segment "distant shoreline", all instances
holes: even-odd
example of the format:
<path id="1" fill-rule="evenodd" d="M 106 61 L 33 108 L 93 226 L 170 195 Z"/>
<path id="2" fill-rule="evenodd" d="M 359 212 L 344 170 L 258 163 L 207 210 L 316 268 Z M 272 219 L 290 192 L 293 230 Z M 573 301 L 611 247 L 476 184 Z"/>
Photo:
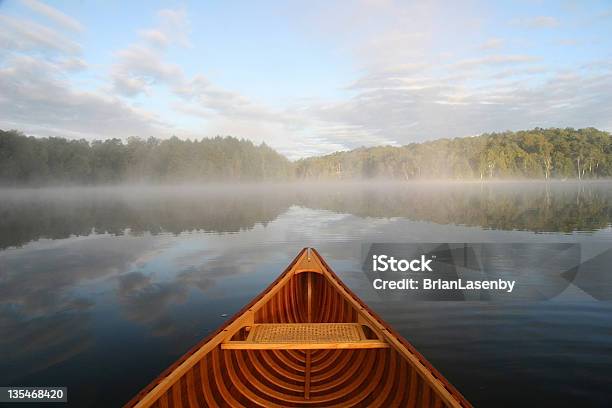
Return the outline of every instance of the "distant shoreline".
<path id="1" fill-rule="evenodd" d="M 556 180 L 560 181 L 612 179 L 612 136 L 607 132 L 591 128 L 580 129 L 536 128 L 526 131 L 485 134 L 479 136 L 437 140 L 397 147 L 385 146 L 362 148 L 292 161 L 265 144 L 255 145 L 251 141 L 229 137 L 195 140 L 181 140 L 175 137 L 166 140 L 130 138 L 125 142 L 119 139 L 92 141 L 28 137 L 16 131 L 0 131 L 0 186 L 11 187 L 29 186 L 38 187 L 44 186 L 142 184 L 166 185 L 306 181 L 442 181 L 483 182 L 511 180 Z"/>
<path id="2" fill-rule="evenodd" d="M 0 191 L 8 194 L 12 192 L 31 193 L 62 191 L 81 191 L 85 190 L 98 191 L 110 190 L 115 192 L 152 191 L 183 191 L 187 189 L 196 192 L 204 190 L 218 192 L 230 191 L 238 189 L 244 192 L 254 191 L 262 189 L 287 188 L 324 188 L 335 187 L 358 188 L 382 188 L 393 187 L 397 188 L 415 186 L 422 187 L 467 186 L 481 185 L 493 187 L 498 186 L 545 186 L 558 187 L 583 186 L 612 183 L 612 178 L 601 178 L 599 179 L 570 179 L 566 180 L 556 179 L 496 179 L 476 180 L 426 179 L 414 180 L 314 180 L 268 181 L 197 182 L 169 183 L 131 183 L 127 182 L 114 184 L 51 184 L 35 186 L 28 185 L 6 186 L 0 185 Z"/>

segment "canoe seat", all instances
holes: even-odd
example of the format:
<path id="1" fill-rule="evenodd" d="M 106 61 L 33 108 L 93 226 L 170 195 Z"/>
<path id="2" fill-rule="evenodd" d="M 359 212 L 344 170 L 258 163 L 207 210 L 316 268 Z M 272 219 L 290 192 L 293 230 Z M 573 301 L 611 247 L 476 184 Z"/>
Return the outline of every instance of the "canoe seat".
<path id="1" fill-rule="evenodd" d="M 365 334 L 362 325 L 357 323 L 291 323 L 287 324 L 253 324 L 245 341 L 227 341 L 221 344 L 221 349 L 257 349 L 261 350 L 272 349 L 340 349 L 375 348 L 385 348 L 390 346 L 385 342 L 378 339 L 368 339 Z"/>

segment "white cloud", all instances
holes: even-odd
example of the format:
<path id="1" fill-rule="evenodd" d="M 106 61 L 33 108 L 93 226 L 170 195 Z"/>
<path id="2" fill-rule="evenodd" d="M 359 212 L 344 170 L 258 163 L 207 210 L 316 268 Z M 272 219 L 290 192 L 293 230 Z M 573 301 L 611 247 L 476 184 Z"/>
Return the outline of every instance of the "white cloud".
<path id="1" fill-rule="evenodd" d="M 73 89 L 69 82 L 64 77 L 64 68 L 60 65 L 25 56 L 11 58 L 0 71 L 0 128 L 16 128 L 39 136 L 62 136 L 72 138 L 88 138 L 125 137 L 130 135 L 153 136 L 165 136 L 171 131 L 170 127 L 153 114 L 129 106 L 115 97 Z"/>
<path id="2" fill-rule="evenodd" d="M 63 13 L 56 9 L 37 0 L 21 0 L 21 2 L 34 11 L 42 15 L 60 25 L 64 28 L 75 31 L 79 32 L 84 30 L 83 25 L 75 19 Z"/>
<path id="3" fill-rule="evenodd" d="M 175 64 L 165 62 L 157 51 L 145 46 L 137 44 L 134 44 L 116 53 L 118 61 L 114 66 L 112 72 L 112 76 L 116 90 L 122 94 L 126 94 L 121 86 L 131 84 L 130 88 L 135 83 L 150 85 L 158 82 L 167 83 L 180 82 L 183 75 L 181 68 Z"/>
<path id="4" fill-rule="evenodd" d="M 144 30 L 139 31 L 139 36 L 149 43 L 157 47 L 164 48 L 170 44 L 170 40 L 166 34 L 160 30 L 152 29 Z"/>
<path id="5" fill-rule="evenodd" d="M 164 54 L 170 45 L 189 46 L 188 32 L 189 28 L 189 23 L 185 9 L 175 10 L 164 9 L 157 13 L 158 23 L 154 28 L 139 30 L 138 35 L 143 41 L 131 44 L 115 53 L 117 61 L 111 68 L 110 76 L 113 83 L 113 90 L 121 95 L 131 97 L 136 96 L 141 93 L 148 93 L 151 87 L 156 84 L 170 84 L 178 87 L 184 80 L 184 75 L 182 70 L 178 65 L 164 61 Z"/>
<path id="6" fill-rule="evenodd" d="M 0 63 L 0 128 L 15 128 L 31 134 L 43 136 L 62 136 L 72 138 L 86 138 L 123 137 L 131 135 L 166 135 L 170 127 L 153 114 L 130 106 L 116 97 L 95 91 L 84 91 L 74 87 L 70 79 L 73 73 L 86 71 L 89 66 L 80 56 L 82 46 L 48 27 L 29 20 L 0 13 L 0 46 L 4 51 Z M 23 2 L 30 8 L 66 28 L 80 32 L 83 28 L 78 22 L 54 9 L 36 1 Z"/>
<path id="7" fill-rule="evenodd" d="M 330 134 L 330 140 L 343 140 L 348 146 L 355 147 L 362 141 L 373 145 L 392 141 L 401 144 L 433 138 L 463 136 L 508 129 L 516 130 L 538 126 L 579 127 L 594 126 L 610 130 L 612 113 L 612 73 L 594 75 L 583 72 L 571 72 L 564 75 L 557 75 L 538 85 L 529 80 L 508 82 L 504 77 L 479 87 L 457 83 L 453 85 L 446 83 L 440 86 L 417 90 L 386 88 L 364 90 L 348 101 L 340 102 L 312 112 L 323 121 L 336 121 L 346 125 L 346 136 L 340 139 Z"/>
<path id="8" fill-rule="evenodd" d="M 225 124 L 241 122 L 244 126 L 231 125 L 228 129 L 247 129 L 247 122 L 251 128 L 273 128 L 277 129 L 289 126 L 303 126 L 304 119 L 299 115 L 285 111 L 273 110 L 238 93 L 213 85 L 203 74 L 197 74 L 191 78 L 187 77 L 180 66 L 166 61 L 165 48 L 172 43 L 183 46 L 188 45 L 189 41 L 186 32 L 189 26 L 187 16 L 184 10 L 163 10 L 158 13 L 159 23 L 158 27 L 139 31 L 139 35 L 145 42 L 134 43 L 115 53 L 118 61 L 112 66 L 111 73 L 114 92 L 124 96 L 132 97 L 142 93 L 147 93 L 155 86 L 166 86 L 168 90 L 181 101 L 170 104 L 174 109 L 182 114 L 204 119 L 209 122 L 208 129 L 216 129 L 212 122 Z M 249 131 L 250 137 L 253 138 L 253 132 Z"/>
<path id="9" fill-rule="evenodd" d="M 56 31 L 31 21 L 12 16 L 0 14 L 0 25 L 2 28 L 0 31 L 0 48 L 12 51 L 29 52 L 33 51 L 47 53 L 49 52 L 74 55 L 80 53 L 81 49 L 80 45 L 68 39 L 60 34 Z"/>
<path id="10" fill-rule="evenodd" d="M 452 67 L 456 69 L 467 70 L 485 66 L 503 66 L 534 62 L 540 59 L 537 57 L 526 55 L 492 55 L 488 56 L 460 60 L 452 64 Z"/>
<path id="11" fill-rule="evenodd" d="M 85 70 L 88 66 L 87 62 L 80 58 L 71 57 L 67 58 L 61 59 L 58 62 L 62 69 L 66 71 L 75 72 Z"/>

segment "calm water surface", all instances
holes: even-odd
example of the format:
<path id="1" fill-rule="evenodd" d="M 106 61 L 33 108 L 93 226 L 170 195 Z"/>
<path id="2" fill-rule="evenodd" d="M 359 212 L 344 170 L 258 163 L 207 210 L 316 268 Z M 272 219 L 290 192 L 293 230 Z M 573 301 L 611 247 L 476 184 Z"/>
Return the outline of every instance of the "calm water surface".
<path id="1" fill-rule="evenodd" d="M 573 285 L 552 300 L 539 302 L 425 302 L 381 298 L 361 269 L 362 243 L 378 242 L 576 242 L 596 246 L 612 246 L 612 183 L 560 183 L 316 185 L 173 188 L 121 188 L 0 190 L 0 385 L 67 385 L 71 407 L 118 407 L 201 338 L 206 336 L 269 284 L 304 246 L 316 247 L 345 282 L 413 344 L 477 407 L 525 406 L 524 400 L 539 401 L 538 406 L 609 406 L 612 393 L 612 301 L 597 300 Z"/>

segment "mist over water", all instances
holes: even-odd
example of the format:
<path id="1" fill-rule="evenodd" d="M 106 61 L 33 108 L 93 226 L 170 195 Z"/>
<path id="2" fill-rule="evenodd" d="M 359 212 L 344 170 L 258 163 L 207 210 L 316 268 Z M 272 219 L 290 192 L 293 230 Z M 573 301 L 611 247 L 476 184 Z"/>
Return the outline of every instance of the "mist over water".
<path id="1" fill-rule="evenodd" d="M 404 335 L 476 406 L 518 406 L 526 397 L 554 398 L 558 406 L 604 406 L 609 392 L 612 339 L 611 303 L 594 300 L 574 285 L 552 301 L 498 304 L 487 302 L 414 302 L 380 297 L 361 269 L 363 242 L 564 242 L 612 245 L 612 182 L 382 183 L 205 185 L 173 187 L 134 186 L 0 191 L 0 385 L 68 385 L 70 406 L 115 406 L 124 402 L 194 344 L 217 327 L 263 289 L 283 270 L 303 246 L 316 247 L 348 286 Z M 522 391 L 508 395 L 508 387 Z"/>
<path id="2" fill-rule="evenodd" d="M 188 185 L 169 187 L 137 186 L 0 190 L 0 247 L 18 246 L 43 238 L 54 239 L 95 234 L 130 235 L 199 232 L 226 233 L 252 229 L 258 224 L 267 225 L 294 207 L 381 220 L 400 218 L 408 220 L 468 226 L 500 230 L 524 230 L 538 232 L 587 232 L 607 228 L 612 221 L 612 182 L 460 182 L 346 183 L 235 184 L 215 185 Z"/>

